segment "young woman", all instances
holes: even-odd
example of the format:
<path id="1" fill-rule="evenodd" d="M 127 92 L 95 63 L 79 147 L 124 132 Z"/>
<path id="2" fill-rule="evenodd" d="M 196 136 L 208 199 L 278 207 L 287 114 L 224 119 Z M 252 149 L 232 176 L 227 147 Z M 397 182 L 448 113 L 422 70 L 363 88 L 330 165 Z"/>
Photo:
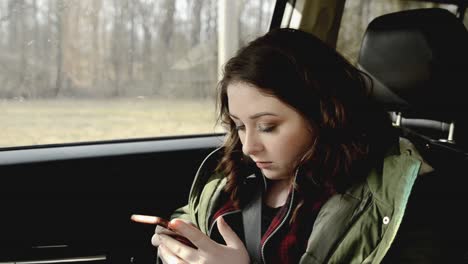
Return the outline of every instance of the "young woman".
<path id="1" fill-rule="evenodd" d="M 190 193 L 188 205 L 174 212 L 170 226 L 173 230 L 191 241 L 196 247 L 187 246 L 167 235 L 167 231 L 158 227 L 151 243 L 159 247 L 158 254 L 164 263 L 375 263 L 380 262 L 392 243 L 402 219 L 409 193 L 422 164 L 422 159 L 407 141 L 399 140 L 393 129 L 388 114 L 373 104 L 369 97 L 371 84 L 368 78 L 327 45 L 312 35 L 294 29 L 276 29 L 255 40 L 239 51 L 224 67 L 224 76 L 219 85 L 219 118 L 228 131 L 223 147 L 210 154 L 199 169 Z"/>

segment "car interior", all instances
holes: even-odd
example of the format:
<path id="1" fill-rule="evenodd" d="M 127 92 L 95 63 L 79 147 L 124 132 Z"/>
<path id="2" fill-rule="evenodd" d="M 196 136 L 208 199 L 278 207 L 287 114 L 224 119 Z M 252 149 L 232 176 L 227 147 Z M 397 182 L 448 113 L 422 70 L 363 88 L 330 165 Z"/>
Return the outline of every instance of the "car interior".
<path id="1" fill-rule="evenodd" d="M 361 47 L 358 66 L 372 77 L 374 86 L 373 97 L 389 111 L 394 113 L 394 122 L 405 131 L 415 130 L 434 139 L 431 143 L 440 147 L 444 146 L 456 153 L 462 154 L 466 148 L 466 141 L 463 130 L 458 131 L 458 124 L 462 130 L 467 118 L 462 111 L 464 102 L 463 95 L 464 82 L 463 78 L 467 68 L 467 62 L 468 52 L 466 48 L 468 40 L 466 28 L 453 14 L 443 9 L 433 8 L 431 9 L 410 10 L 382 16 L 375 19 L 369 24 Z"/>
<path id="2" fill-rule="evenodd" d="M 0 208 L 2 215 L 0 222 L 0 264 L 13 263 L 29 264 L 42 263 L 155 263 L 156 251 L 150 242 L 155 227 L 130 221 L 131 214 L 155 215 L 168 218 L 173 210 L 185 204 L 197 168 L 207 155 L 223 143 L 224 133 L 207 135 L 180 136 L 56 145 L 37 146 L 0 150 Z M 461 19 L 444 9 L 428 8 L 393 13 L 380 16 L 370 22 L 361 44 L 357 66 L 370 76 L 374 86 L 373 97 L 390 112 L 402 136 L 410 139 L 436 172 L 417 181 L 407 209 L 409 214 L 403 221 L 401 231 L 384 262 L 388 263 L 423 263 L 435 259 L 443 263 L 468 263 L 468 229 L 462 216 L 467 200 L 465 194 L 468 154 L 468 123 L 464 90 L 467 86 L 465 76 L 468 72 L 468 32 Z M 290 6 L 297 1 L 277 1 L 270 27 L 283 26 Z M 418 253 L 421 248 L 431 248 L 434 255 L 422 256 Z M 468 1 L 454 1 L 465 11 Z M 317 14 L 316 19 L 325 19 Z"/>
<path id="3" fill-rule="evenodd" d="M 467 229 L 456 212 L 466 204 L 466 199 L 463 194 L 466 181 L 468 155 L 466 141 L 466 130 L 467 119 L 463 111 L 464 105 L 462 93 L 464 87 L 463 78 L 468 70 L 468 33 L 462 23 L 451 13 L 443 9 L 432 8 L 411 10 L 387 14 L 373 20 L 369 25 L 365 34 L 359 55 L 358 66 L 372 78 L 374 84 L 373 97 L 389 111 L 393 113 L 394 125 L 400 130 L 401 136 L 410 140 L 420 152 L 421 156 L 432 166 L 434 171 L 418 177 L 408 203 L 408 212 L 404 219 L 396 239 L 385 259 L 384 263 L 457 263 L 466 262 L 468 252 Z M 415 253 L 426 248 L 430 254 L 419 255 Z"/>

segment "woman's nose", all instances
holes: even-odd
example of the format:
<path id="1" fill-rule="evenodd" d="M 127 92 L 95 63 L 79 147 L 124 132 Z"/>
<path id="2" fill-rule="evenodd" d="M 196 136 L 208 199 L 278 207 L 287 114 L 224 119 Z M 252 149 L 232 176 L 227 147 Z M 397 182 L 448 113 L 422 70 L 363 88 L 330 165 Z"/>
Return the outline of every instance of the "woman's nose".
<path id="1" fill-rule="evenodd" d="M 246 133 L 243 141 L 242 150 L 244 154 L 249 156 L 257 153 L 263 150 L 263 145 L 261 141 L 255 133 Z"/>

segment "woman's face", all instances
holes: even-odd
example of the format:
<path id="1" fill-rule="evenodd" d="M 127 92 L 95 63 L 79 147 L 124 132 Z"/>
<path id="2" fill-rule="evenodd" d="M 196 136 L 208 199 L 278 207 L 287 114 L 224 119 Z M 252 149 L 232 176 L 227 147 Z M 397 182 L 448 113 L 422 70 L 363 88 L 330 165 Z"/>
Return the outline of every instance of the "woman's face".
<path id="1" fill-rule="evenodd" d="M 228 85 L 227 89 L 229 109 L 229 113 L 237 128 L 239 137 L 241 141 L 243 153 L 251 158 L 261 170 L 268 179 L 275 180 L 287 180 L 294 177 L 295 169 L 297 163 L 305 152 L 311 147 L 314 137 L 312 130 L 307 120 L 294 109 L 273 96 L 262 94 L 258 88 L 249 84 L 242 82 L 235 82 Z"/>

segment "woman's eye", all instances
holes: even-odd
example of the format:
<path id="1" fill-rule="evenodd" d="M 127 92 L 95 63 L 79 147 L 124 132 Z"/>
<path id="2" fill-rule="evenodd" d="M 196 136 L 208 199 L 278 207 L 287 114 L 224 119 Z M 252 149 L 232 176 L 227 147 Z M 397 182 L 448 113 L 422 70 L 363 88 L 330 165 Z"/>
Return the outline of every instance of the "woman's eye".
<path id="1" fill-rule="evenodd" d="M 245 125 L 236 125 L 235 129 L 238 131 L 244 131 L 245 129 Z"/>
<path id="2" fill-rule="evenodd" d="M 259 125 L 258 130 L 262 132 L 266 132 L 266 133 L 274 131 L 274 130 L 276 127 L 277 126 L 269 125 L 263 125 L 265 126 L 260 126 Z"/>

